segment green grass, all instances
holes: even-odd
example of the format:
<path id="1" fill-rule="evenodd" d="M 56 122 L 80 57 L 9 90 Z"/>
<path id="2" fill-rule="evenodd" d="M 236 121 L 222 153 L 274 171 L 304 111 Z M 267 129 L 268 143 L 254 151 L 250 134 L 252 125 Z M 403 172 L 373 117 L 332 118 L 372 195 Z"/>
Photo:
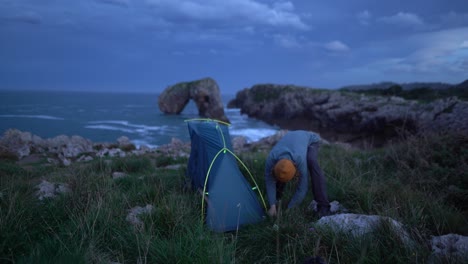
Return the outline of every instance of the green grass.
<path id="1" fill-rule="evenodd" d="M 270 84 L 259 84 L 261 85 L 256 85 L 252 87 L 250 92 L 253 94 L 253 102 L 260 103 L 268 101 L 273 101 L 278 99 L 284 96 L 289 93 L 295 94 L 299 97 L 305 97 L 308 95 L 312 95 L 318 93 L 327 92 L 327 89 L 322 89 L 301 87 L 292 85 L 280 85 L 278 86 Z"/>
<path id="2" fill-rule="evenodd" d="M 352 90 L 346 89 L 341 89 L 341 91 L 355 93 L 370 95 L 387 96 L 396 96 L 401 97 L 408 100 L 415 100 L 426 103 L 439 99 L 444 98 L 453 97 L 457 97 L 461 100 L 466 101 L 468 100 L 468 89 L 459 87 L 452 87 L 444 89 L 435 89 L 428 87 L 422 87 L 409 90 L 403 90 L 401 86 L 397 85 L 394 85 L 386 89 L 373 88 Z"/>
<path id="3" fill-rule="evenodd" d="M 123 263 L 302 263 L 307 257 L 320 256 L 329 263 L 426 263 L 431 252 L 428 243 L 431 236 L 452 233 L 468 235 L 467 182 L 468 141 L 465 135 L 453 134 L 449 135 L 428 135 L 421 138 L 410 138 L 403 143 L 383 149 L 369 150 L 348 150 L 334 145 L 322 146 L 319 161 L 326 175 L 330 200 L 337 200 L 353 213 L 374 214 L 391 217 L 403 223 L 415 244 L 408 248 L 384 222 L 374 233 L 358 237 L 321 228 L 312 229 L 316 216 L 306 208 L 313 197 L 310 192 L 303 203 L 296 208 L 282 212 L 279 219 L 268 219 L 258 224 L 243 227 L 237 232 L 213 233 L 200 220 L 201 198 L 197 193 L 184 189 L 185 170 L 171 170 L 158 167 L 180 161 L 169 157 L 155 158 L 151 156 L 117 158 L 61 167 L 41 165 L 23 167 L 8 159 L 0 160 L 0 263 L 109 263 L 113 261 Z M 253 175 L 266 199 L 263 175 L 266 152 L 252 152 L 238 154 Z M 43 179 L 69 185 L 71 192 L 53 199 L 38 201 L 34 187 Z M 130 207 L 153 205 L 152 213 L 141 215 L 142 226 L 134 227 L 125 220 Z M 126 172 L 129 177 L 112 180 L 112 171 Z M 285 197 L 291 197 L 294 186 L 287 186 Z M 440 263 L 464 263 L 460 260 L 447 259 Z M 278 230 L 272 228 L 276 223 Z"/>

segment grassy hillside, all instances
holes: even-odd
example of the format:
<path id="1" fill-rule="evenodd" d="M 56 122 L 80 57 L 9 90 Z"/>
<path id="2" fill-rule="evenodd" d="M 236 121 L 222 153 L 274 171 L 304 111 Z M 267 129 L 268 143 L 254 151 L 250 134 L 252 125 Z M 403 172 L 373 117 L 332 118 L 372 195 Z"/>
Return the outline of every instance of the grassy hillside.
<path id="1" fill-rule="evenodd" d="M 337 200 L 353 213 L 376 214 L 391 217 L 403 223 L 417 245 L 408 249 L 386 226 L 381 226 L 376 233 L 356 238 L 343 233 L 335 234 L 328 230 L 311 228 L 317 217 L 306 207 L 313 198 L 310 193 L 300 207 L 281 213 L 280 219 L 267 219 L 259 224 L 243 227 L 239 231 L 221 234 L 211 232 L 200 222 L 201 197 L 194 192 L 184 189 L 185 169 L 165 169 L 157 165 L 179 162 L 185 164 L 186 160 L 175 161 L 168 157 L 156 159 L 152 156 L 105 159 L 63 167 L 51 166 L 41 161 L 25 166 L 6 159 L 0 160 L 0 262 L 5 263 L 274 263 L 301 263 L 310 256 L 318 255 L 330 263 L 425 263 L 431 253 L 428 243 L 431 236 L 452 233 L 468 235 L 468 136 L 455 135 L 436 135 L 410 139 L 402 144 L 383 149 L 365 151 L 348 149 L 335 145 L 323 146 L 318 159 L 327 176 L 330 200 Z M 51 199 L 37 200 L 34 187 L 42 180 L 68 184 L 72 192 Z M 262 190 L 264 186 L 263 174 L 266 152 L 250 152 L 239 155 L 254 175 Z M 126 220 L 129 208 L 153 204 L 153 212 L 140 217 L 144 225 L 134 228 Z M 113 180 L 110 176 L 113 171 L 125 171 L 129 177 Z M 458 263 L 453 259 L 444 259 L 445 263 Z M 275 223 L 279 226 L 278 231 L 273 227 Z"/>
<path id="2" fill-rule="evenodd" d="M 396 96 L 401 97 L 408 100 L 417 100 L 423 102 L 428 102 L 443 98 L 455 96 L 461 100 L 468 101 L 468 89 L 464 86 L 453 86 L 448 88 L 442 89 L 436 89 L 429 87 L 419 87 L 412 89 L 403 89 L 402 86 L 396 84 L 384 89 L 378 87 L 374 88 L 371 86 L 365 89 L 350 89 L 344 88 L 340 91 L 359 93 L 368 95 L 391 96 Z"/>

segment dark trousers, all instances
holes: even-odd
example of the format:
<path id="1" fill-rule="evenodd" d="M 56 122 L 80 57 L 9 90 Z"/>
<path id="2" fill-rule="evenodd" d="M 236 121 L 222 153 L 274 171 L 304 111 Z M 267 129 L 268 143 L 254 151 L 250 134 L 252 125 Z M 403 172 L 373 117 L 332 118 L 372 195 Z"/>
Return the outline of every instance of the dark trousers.
<path id="1" fill-rule="evenodd" d="M 325 177 L 323 172 L 321 168 L 318 163 L 318 155 L 319 143 L 314 143 L 308 146 L 307 157 L 307 164 L 309 173 L 311 177 L 312 191 L 313 191 L 314 199 L 317 203 L 318 209 L 325 207 L 329 208 L 330 205 L 327 194 Z"/>

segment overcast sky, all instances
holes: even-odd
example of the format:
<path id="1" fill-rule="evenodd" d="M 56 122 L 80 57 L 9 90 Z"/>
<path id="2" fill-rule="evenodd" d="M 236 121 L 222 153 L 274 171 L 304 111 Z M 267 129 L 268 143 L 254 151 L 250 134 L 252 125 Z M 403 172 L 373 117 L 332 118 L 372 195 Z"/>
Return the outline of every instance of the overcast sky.
<path id="1" fill-rule="evenodd" d="M 459 83 L 468 78 L 468 0 L 417 0 L 395 1 L 359 0 L 308 0 L 286 1 L 258 0 L 0 0 L 0 89 L 26 89 L 136 91 L 160 92 L 168 86 L 179 82 L 211 77 L 217 81 L 222 93 L 230 94 L 258 83 L 292 84 L 331 89 L 353 84 L 365 84 L 384 81 L 406 82 L 427 81 Z"/>

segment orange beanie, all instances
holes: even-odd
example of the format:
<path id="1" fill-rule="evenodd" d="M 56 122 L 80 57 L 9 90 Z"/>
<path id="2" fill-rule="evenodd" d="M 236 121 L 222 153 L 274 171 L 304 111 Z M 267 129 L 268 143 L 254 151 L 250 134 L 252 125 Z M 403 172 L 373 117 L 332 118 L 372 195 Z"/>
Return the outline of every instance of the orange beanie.
<path id="1" fill-rule="evenodd" d="M 286 159 L 282 159 L 278 161 L 274 167 L 274 173 L 277 180 L 281 182 L 285 183 L 289 181 L 293 178 L 296 173 L 296 168 L 292 162 L 290 160 Z"/>

